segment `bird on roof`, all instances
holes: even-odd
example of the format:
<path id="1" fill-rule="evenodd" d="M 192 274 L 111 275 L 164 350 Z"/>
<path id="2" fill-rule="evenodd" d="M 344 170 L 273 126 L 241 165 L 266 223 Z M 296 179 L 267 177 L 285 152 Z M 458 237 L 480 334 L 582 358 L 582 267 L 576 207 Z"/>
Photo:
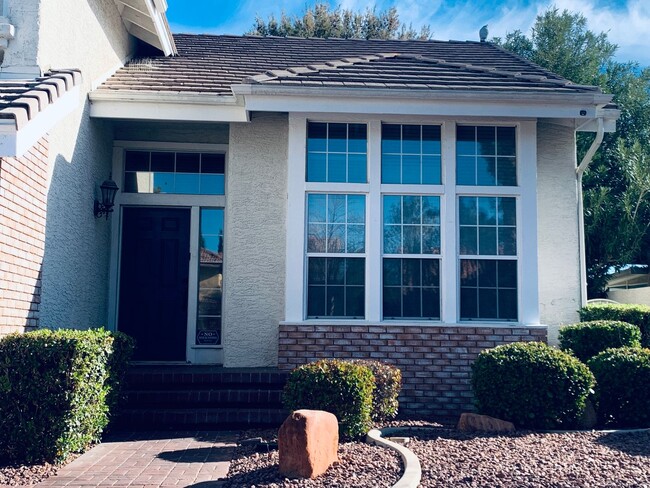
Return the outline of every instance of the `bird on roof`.
<path id="1" fill-rule="evenodd" d="M 479 34 L 480 38 L 480 42 L 485 42 L 488 36 L 488 25 L 486 24 L 480 29 Z"/>

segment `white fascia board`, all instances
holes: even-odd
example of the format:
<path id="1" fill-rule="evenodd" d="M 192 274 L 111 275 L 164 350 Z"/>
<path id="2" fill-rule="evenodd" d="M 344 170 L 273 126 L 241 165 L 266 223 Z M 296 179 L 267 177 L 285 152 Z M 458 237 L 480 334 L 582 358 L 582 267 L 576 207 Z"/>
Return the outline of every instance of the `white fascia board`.
<path id="1" fill-rule="evenodd" d="M 70 113 L 79 105 L 80 91 L 80 87 L 76 86 L 67 92 L 28 122 L 19 130 L 17 130 L 14 122 L 3 121 L 0 125 L 0 157 L 19 157 L 26 153 L 38 140 L 46 134 L 62 119 Z"/>
<path id="2" fill-rule="evenodd" d="M 189 121 L 202 122 L 246 122 L 250 121 L 247 109 L 233 97 L 193 94 L 128 91 L 108 92 L 100 90 L 90 93 L 90 116 L 97 118 L 143 120 Z"/>
<path id="3" fill-rule="evenodd" d="M 165 11 L 158 8 L 160 2 L 155 3 L 151 0 L 146 0 L 146 3 L 160 41 L 163 53 L 168 56 L 176 54 L 176 50 L 171 31 L 165 16 Z"/>
<path id="4" fill-rule="evenodd" d="M 586 120 L 597 117 L 597 110 L 611 101 L 611 96 L 598 93 L 572 94 L 546 94 L 510 92 L 451 91 L 374 89 L 329 89 L 294 87 L 274 87 L 243 85 L 235 85 L 232 92 L 245 98 L 245 104 L 248 111 L 318 112 L 425 115 L 451 116 L 510 117 L 516 118 L 529 117 L 581 118 Z"/>

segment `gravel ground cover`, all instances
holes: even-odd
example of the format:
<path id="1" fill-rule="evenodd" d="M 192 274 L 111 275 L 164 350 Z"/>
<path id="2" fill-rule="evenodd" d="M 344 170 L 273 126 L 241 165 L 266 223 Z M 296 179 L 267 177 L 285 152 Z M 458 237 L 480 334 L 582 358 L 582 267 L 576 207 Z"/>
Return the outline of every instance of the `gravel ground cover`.
<path id="1" fill-rule="evenodd" d="M 422 487 L 490 487 L 581 488 L 608 487 L 617 488 L 630 487 L 650 488 L 650 431 L 606 433 L 600 432 L 544 433 L 520 432 L 506 436 L 464 434 L 451 429 L 438 428 L 426 434 L 421 431 L 414 435 L 407 447 L 419 457 L 422 467 Z"/>
<path id="2" fill-rule="evenodd" d="M 59 465 L 47 463 L 28 465 L 11 465 L 4 462 L 0 458 L 0 487 L 7 486 L 33 485 L 50 477 L 55 475 L 56 473 L 63 465 Z M 66 464 L 75 459 L 79 455 L 71 455 L 67 461 Z"/>
<path id="3" fill-rule="evenodd" d="M 344 488 L 375 488 L 390 487 L 398 481 L 401 476 L 403 469 L 399 455 L 393 451 L 363 443 L 341 443 L 338 448 L 339 463 L 334 464 L 325 474 L 314 480 L 297 479 L 291 480 L 283 477 L 278 471 L 279 459 L 277 450 L 261 453 L 255 452 L 255 447 L 247 446 L 240 446 L 236 457 L 231 464 L 226 484 L 227 488 L 239 488 L 243 487 L 258 488 L 310 487 Z M 278 431 L 250 432 L 243 433 L 242 438 L 261 437 L 265 440 L 275 440 Z"/>

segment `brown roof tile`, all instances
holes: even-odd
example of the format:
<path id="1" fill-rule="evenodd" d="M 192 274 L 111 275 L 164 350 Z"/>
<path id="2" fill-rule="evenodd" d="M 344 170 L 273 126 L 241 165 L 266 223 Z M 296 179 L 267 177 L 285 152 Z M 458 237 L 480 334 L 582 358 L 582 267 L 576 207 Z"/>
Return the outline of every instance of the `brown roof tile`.
<path id="1" fill-rule="evenodd" d="M 576 93 L 599 89 L 573 84 L 553 73 L 490 43 L 448 41 L 336 39 L 198 35 L 179 34 L 174 36 L 178 52 L 178 56 L 135 59 L 117 72 L 101 86 L 99 90 L 136 90 L 170 92 L 203 93 L 228 96 L 233 94 L 230 86 L 243 83 L 302 86 L 373 87 L 443 90 L 477 89 L 486 90 Z"/>

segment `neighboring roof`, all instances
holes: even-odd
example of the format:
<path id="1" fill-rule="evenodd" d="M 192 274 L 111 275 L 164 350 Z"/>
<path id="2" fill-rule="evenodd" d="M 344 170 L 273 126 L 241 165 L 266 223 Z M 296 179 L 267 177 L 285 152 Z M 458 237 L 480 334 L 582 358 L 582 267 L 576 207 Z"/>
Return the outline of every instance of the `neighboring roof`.
<path id="1" fill-rule="evenodd" d="M 75 87 L 81 84 L 81 72 L 75 69 L 50 71 L 42 77 L 26 80 L 0 80 L 0 119 L 13 121 L 15 130 L 20 130 L 29 122 L 34 119 L 41 113 L 54 104 L 64 95 Z"/>
<path id="2" fill-rule="evenodd" d="M 490 43 L 450 41 L 338 39 L 197 35 L 180 34 L 174 36 L 179 55 L 172 57 L 157 57 L 133 60 L 107 80 L 98 91 L 144 91 L 164 93 L 204 93 L 220 96 L 232 96 L 232 86 L 242 84 L 279 84 L 283 85 L 367 87 L 384 88 L 448 89 L 576 93 L 600 93 L 599 88 L 576 85 L 524 59 L 514 55 Z"/>
<path id="3" fill-rule="evenodd" d="M 631 288 L 646 287 L 650 285 L 650 276 L 648 266 L 634 265 L 612 274 L 608 281 L 608 288 Z"/>

